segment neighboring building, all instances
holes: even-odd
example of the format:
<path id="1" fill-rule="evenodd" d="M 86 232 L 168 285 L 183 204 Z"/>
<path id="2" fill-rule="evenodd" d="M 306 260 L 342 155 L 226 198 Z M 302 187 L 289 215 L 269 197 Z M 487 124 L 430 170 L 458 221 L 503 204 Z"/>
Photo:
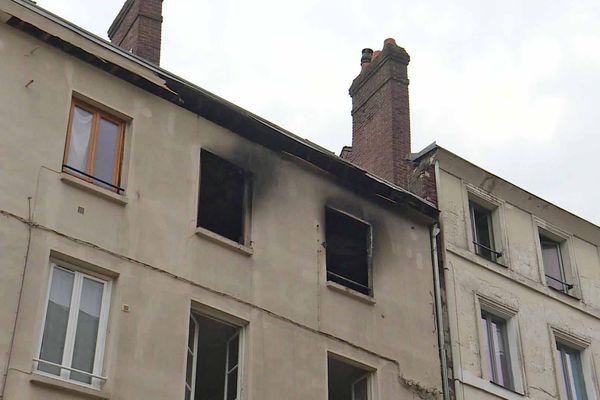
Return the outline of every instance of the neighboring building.
<path id="1" fill-rule="evenodd" d="M 109 33 L 125 50 L 103 40 L 25 0 L 0 0 L 0 361 L 0 396 L 1 400 L 46 399 L 287 399 L 371 400 L 440 398 L 443 386 L 434 311 L 436 287 L 431 248 L 438 212 L 434 204 L 371 174 L 353 164 L 159 68 L 161 4 L 158 0 L 127 0 Z"/>
<path id="2" fill-rule="evenodd" d="M 344 148 L 341 156 L 437 203 L 440 210 L 439 265 L 443 288 L 444 312 L 439 314 L 445 321 L 445 381 L 456 383 L 450 386 L 456 399 L 539 399 L 590 400 L 599 398 L 597 365 L 600 361 L 600 228 L 476 166 L 464 159 L 434 144 L 411 156 L 407 74 L 408 54 L 388 38 L 382 51 L 363 50 L 362 70 L 349 89 L 353 102 L 353 146 Z"/>

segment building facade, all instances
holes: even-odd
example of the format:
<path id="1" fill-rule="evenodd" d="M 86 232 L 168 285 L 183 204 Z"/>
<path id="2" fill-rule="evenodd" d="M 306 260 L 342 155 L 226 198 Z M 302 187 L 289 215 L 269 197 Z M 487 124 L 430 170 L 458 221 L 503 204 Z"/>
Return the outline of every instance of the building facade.
<path id="1" fill-rule="evenodd" d="M 437 217 L 436 206 L 159 68 L 156 47 L 147 49 L 151 62 L 96 37 L 25 0 L 1 0 L 0 5 L 0 333 L 0 399 L 351 399 L 357 400 L 439 398 L 443 389 L 435 315 L 435 281 L 430 236 Z M 138 43 L 160 31 L 160 13 L 156 15 L 156 2 L 128 1 L 110 31 L 124 43 Z M 123 39 L 118 30 L 124 27 L 139 38 Z"/>
<path id="2" fill-rule="evenodd" d="M 404 50 L 389 38 L 381 51 L 363 50 L 361 72 L 351 85 L 353 125 L 352 146 L 344 147 L 341 156 L 436 203 L 440 211 L 440 234 L 437 238 L 438 268 L 442 288 L 440 292 L 444 306 L 438 315 L 443 321 L 445 345 L 442 349 L 443 381 L 448 383 L 451 397 L 459 399 L 534 399 L 587 400 L 599 398 L 597 366 L 600 361 L 600 228 L 490 173 L 445 149 L 434 144 L 415 154 L 411 154 L 407 67 L 410 59 Z"/>

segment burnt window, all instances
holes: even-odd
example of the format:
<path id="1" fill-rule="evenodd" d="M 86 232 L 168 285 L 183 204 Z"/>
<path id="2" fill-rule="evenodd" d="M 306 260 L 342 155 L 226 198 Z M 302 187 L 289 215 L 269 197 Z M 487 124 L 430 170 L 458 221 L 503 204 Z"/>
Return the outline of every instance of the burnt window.
<path id="1" fill-rule="evenodd" d="M 371 295 L 370 274 L 371 232 L 370 225 L 339 211 L 326 208 L 325 226 L 326 230 L 326 257 L 327 279 L 367 295 Z"/>
<path id="2" fill-rule="evenodd" d="M 200 156 L 200 183 L 197 226 L 211 231 L 238 243 L 245 244 L 245 224 L 247 204 L 248 176 L 247 172 L 233 164 L 203 149 Z"/>

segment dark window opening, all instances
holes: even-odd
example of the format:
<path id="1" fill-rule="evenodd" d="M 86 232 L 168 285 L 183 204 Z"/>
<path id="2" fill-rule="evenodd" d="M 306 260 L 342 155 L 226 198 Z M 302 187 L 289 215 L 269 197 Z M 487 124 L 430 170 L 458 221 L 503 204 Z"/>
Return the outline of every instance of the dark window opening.
<path id="1" fill-rule="evenodd" d="M 479 255 L 489 260 L 496 262 L 501 253 L 496 251 L 495 248 L 492 220 L 492 211 L 485 208 L 473 202 L 469 202 L 473 236 L 473 240 L 475 248 L 475 252 Z"/>
<path id="2" fill-rule="evenodd" d="M 239 339 L 239 328 L 215 320 L 211 318 L 195 314 L 190 314 L 185 391 L 185 400 L 211 400 L 216 399 L 233 400 L 238 399 L 240 346 Z"/>
<path id="3" fill-rule="evenodd" d="M 328 356 L 328 400 L 369 400 L 369 372 L 363 369 Z"/>
<path id="4" fill-rule="evenodd" d="M 367 295 L 371 295 L 370 278 L 370 225 L 337 211 L 327 208 L 325 224 L 326 230 L 326 255 L 327 279 Z"/>
<path id="5" fill-rule="evenodd" d="M 201 150 L 200 183 L 198 210 L 198 219 L 197 226 L 204 228 L 239 243 L 245 244 L 244 225 L 246 202 L 247 173 L 242 169 L 227 161 L 207 151 Z"/>

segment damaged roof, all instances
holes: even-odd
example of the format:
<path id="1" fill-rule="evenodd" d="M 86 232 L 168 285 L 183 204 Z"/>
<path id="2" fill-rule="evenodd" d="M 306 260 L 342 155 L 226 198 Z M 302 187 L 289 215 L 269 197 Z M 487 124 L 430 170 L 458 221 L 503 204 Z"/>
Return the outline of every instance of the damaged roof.
<path id="1" fill-rule="evenodd" d="M 247 139 L 279 153 L 286 153 L 301 159 L 336 177 L 343 185 L 357 192 L 373 198 L 380 199 L 401 207 L 411 209 L 427 217 L 430 223 L 437 218 L 438 211 L 435 205 L 339 157 L 332 152 L 292 133 L 278 126 L 143 59 L 45 10 L 28 0 L 2 0 L 0 20 L 35 37 L 44 42 L 138 87 L 207 119 Z"/>

